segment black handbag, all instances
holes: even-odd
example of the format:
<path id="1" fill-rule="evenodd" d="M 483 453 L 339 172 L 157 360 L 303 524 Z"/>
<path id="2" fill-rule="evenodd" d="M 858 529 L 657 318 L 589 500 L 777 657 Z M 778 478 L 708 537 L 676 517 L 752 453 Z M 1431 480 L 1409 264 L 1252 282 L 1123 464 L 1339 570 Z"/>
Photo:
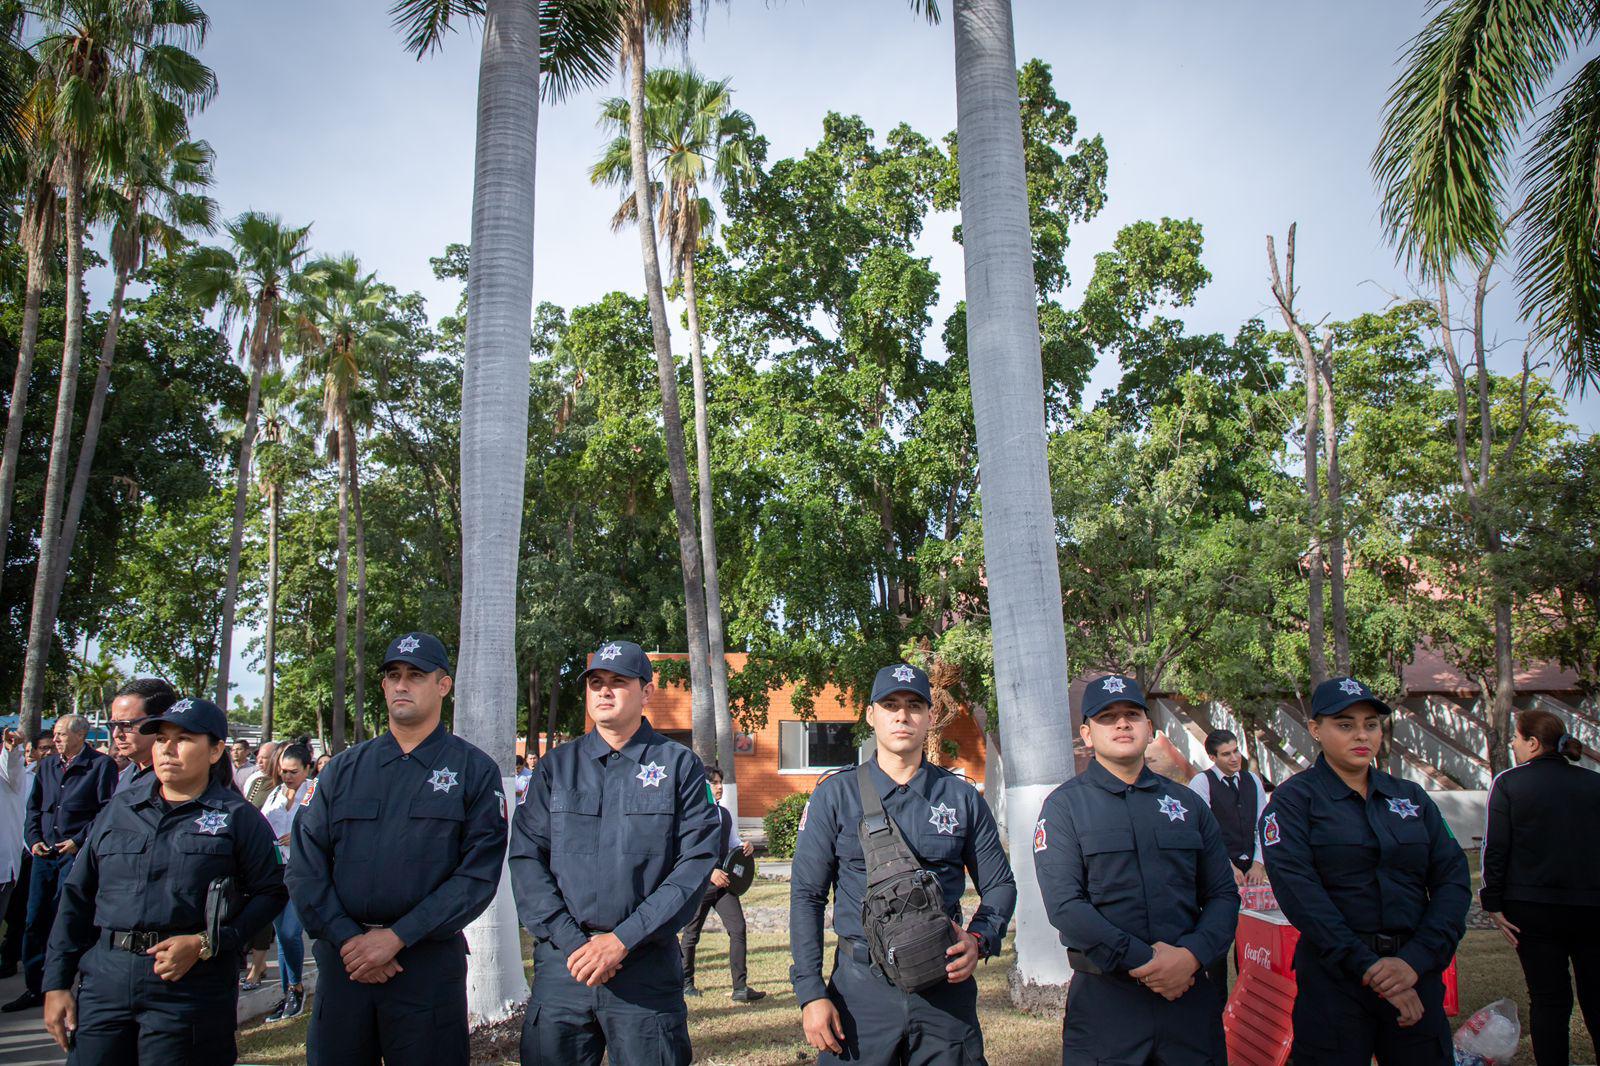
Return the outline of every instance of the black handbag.
<path id="1" fill-rule="evenodd" d="M 947 949 L 956 942 L 954 926 L 945 911 L 942 888 L 935 874 L 925 869 L 887 813 L 863 766 L 858 766 L 855 771 L 863 812 L 859 833 L 867 871 L 867 886 L 862 905 L 862 921 L 870 956 L 887 979 L 906 992 L 918 992 L 946 981 Z"/>

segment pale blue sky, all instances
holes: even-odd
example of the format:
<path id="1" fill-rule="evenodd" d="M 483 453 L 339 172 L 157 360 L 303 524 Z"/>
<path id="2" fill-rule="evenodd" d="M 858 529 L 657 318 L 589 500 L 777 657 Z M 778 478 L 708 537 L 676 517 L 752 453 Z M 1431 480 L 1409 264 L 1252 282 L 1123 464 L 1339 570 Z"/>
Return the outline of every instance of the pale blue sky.
<path id="1" fill-rule="evenodd" d="M 1082 285 L 1120 227 L 1141 218 L 1192 217 L 1204 224 L 1212 284 L 1185 317 L 1195 329 L 1228 331 L 1257 314 L 1276 324 L 1267 287 L 1264 237 L 1299 222 L 1301 305 L 1311 319 L 1378 308 L 1407 285 L 1381 235 L 1368 163 L 1397 55 L 1422 23 L 1424 0 L 1375 0 L 1290 4 L 1245 0 L 1137 0 L 1100 4 L 1016 0 L 1018 57 L 1047 60 L 1084 133 L 1104 135 L 1111 165 L 1106 210 L 1075 230 L 1069 258 L 1075 283 Z M 211 0 L 212 31 L 203 55 L 219 76 L 221 94 L 193 125 L 218 151 L 216 194 L 228 216 L 251 207 L 313 224 L 312 241 L 321 252 L 353 251 L 399 289 L 423 292 L 435 316 L 453 309 L 459 290 L 433 280 L 427 258 L 468 237 L 478 45 L 476 34 L 458 33 L 439 54 L 419 62 L 408 57 L 388 23 L 388 0 Z M 953 50 L 950 24 L 928 27 L 897 0 L 794 0 L 714 7 L 687 51 L 704 74 L 731 77 L 737 100 L 772 143 L 773 159 L 813 145 L 826 110 L 859 113 L 881 134 L 901 120 L 936 138 L 954 126 Z M 636 236 L 608 230 L 616 195 L 590 187 L 586 173 L 598 150 L 597 102 L 620 84 L 541 112 L 534 298 L 572 307 L 612 290 L 641 288 Z M 934 219 L 922 246 L 944 278 L 930 342 L 961 292 L 960 252 L 949 239 L 950 219 Z M 1497 319 L 1507 337 L 1517 335 L 1511 287 L 1497 293 Z M 1600 424 L 1600 403 L 1592 396 L 1572 413 L 1586 433 Z M 1088 396 L 1116 382 L 1115 364 L 1097 369 Z M 247 697 L 259 693 L 259 676 L 235 667 Z"/>

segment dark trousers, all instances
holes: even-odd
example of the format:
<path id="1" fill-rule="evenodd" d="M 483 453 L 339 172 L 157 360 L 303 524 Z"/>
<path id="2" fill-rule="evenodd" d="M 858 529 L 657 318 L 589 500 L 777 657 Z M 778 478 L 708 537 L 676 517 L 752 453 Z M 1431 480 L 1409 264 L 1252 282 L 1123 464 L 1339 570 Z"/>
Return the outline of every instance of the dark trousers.
<path id="1" fill-rule="evenodd" d="M 730 951 L 729 958 L 733 989 L 737 991 L 747 986 L 747 936 L 745 919 L 739 897 L 723 889 L 712 887 L 704 893 L 694 917 L 682 933 L 681 948 L 684 982 L 686 986 L 692 984 L 694 980 L 696 950 L 705 921 L 712 909 L 716 910 L 730 939 Z"/>
<path id="2" fill-rule="evenodd" d="M 1222 1019 L 1222 994 L 1202 971 L 1192 988 L 1175 1001 L 1169 1001 L 1123 975 L 1099 975 L 1077 972 L 1070 983 L 1063 1032 L 1063 1066 L 1094 1062 L 1124 1064 L 1131 1066 L 1225 1066 L 1227 1060 Z"/>
<path id="3" fill-rule="evenodd" d="M 60 890 L 71 870 L 75 856 L 51 855 L 33 857 L 24 929 L 23 962 L 27 990 L 35 994 L 41 994 L 44 967 L 49 936 L 55 918 Z"/>
<path id="4" fill-rule="evenodd" d="M 1566 1066 L 1569 1062 L 1569 1026 L 1573 1003 L 1573 977 L 1576 981 L 1578 1003 L 1591 1037 L 1600 1033 L 1600 906 L 1569 906 L 1505 901 L 1504 916 L 1519 929 L 1517 950 L 1530 994 L 1530 1030 L 1537 1066 Z"/>
<path id="5" fill-rule="evenodd" d="M 235 1024 L 237 989 L 232 960 L 220 958 L 198 963 L 179 981 L 170 983 L 155 976 L 152 957 L 113 949 L 103 940 L 81 958 L 76 1045 L 68 1060 L 70 1066 L 136 1066 L 140 1063 L 168 1066 L 232 1066 L 236 1061 Z"/>
<path id="6" fill-rule="evenodd" d="M 855 1066 L 986 1066 L 977 1011 L 977 988 L 974 979 L 955 984 L 943 983 L 919 993 L 908 993 L 894 986 L 870 962 L 865 948 L 847 944 L 838 951 L 827 991 L 839 1012 L 845 1035 L 843 1055 L 823 1051 L 818 1058 L 819 1066 L 846 1063 Z"/>
<path id="7" fill-rule="evenodd" d="M 659 939 L 636 945 L 612 980 L 592 989 L 577 982 L 566 968 L 567 954 L 542 939 L 536 946 L 532 989 L 521 1037 L 521 1066 L 599 1066 L 603 1057 L 613 1066 L 689 1066 L 692 1056 L 683 991 L 680 950 L 675 939 Z"/>
<path id="8" fill-rule="evenodd" d="M 1231 955 L 1234 960 L 1234 972 L 1239 973 L 1237 943 L 1230 943 L 1229 949 L 1220 957 L 1205 967 L 1206 976 L 1221 994 L 1222 1006 L 1226 1006 L 1228 995 L 1228 960 Z M 1230 861 L 1242 874 L 1247 874 L 1252 864 L 1251 860 L 1243 860 L 1234 856 Z"/>
<path id="9" fill-rule="evenodd" d="M 402 949 L 396 958 L 403 970 L 382 985 L 350 981 L 338 948 L 326 940 L 317 940 L 312 947 L 318 966 L 318 979 L 307 1043 L 309 1066 L 412 1066 L 468 1066 L 469 1042 L 466 994 L 466 941 L 459 935 L 443 941 L 422 941 Z"/>
<path id="10" fill-rule="evenodd" d="M 11 969 L 21 964 L 31 872 L 31 856 L 24 851 L 9 898 L 4 909 L 4 918 L 6 929 L 4 940 L 0 942 L 0 965 Z"/>
<path id="11" fill-rule="evenodd" d="M 1448 1066 L 1454 1061 L 1449 1021 L 1443 1010 L 1444 987 L 1439 970 L 1421 974 L 1415 987 L 1424 1007 L 1423 1018 L 1410 1028 L 1398 1026 L 1398 1010 L 1355 978 L 1324 963 L 1317 951 L 1302 938 L 1295 953 L 1297 993 L 1293 1011 L 1294 1042 L 1292 1055 L 1295 1066 L 1369 1066 L 1375 1055 L 1379 1066 Z"/>

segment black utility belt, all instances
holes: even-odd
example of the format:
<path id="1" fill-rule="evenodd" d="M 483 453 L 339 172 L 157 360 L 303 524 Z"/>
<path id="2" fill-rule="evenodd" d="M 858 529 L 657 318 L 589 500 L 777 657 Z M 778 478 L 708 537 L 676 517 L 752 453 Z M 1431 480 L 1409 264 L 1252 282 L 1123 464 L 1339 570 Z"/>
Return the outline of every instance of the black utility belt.
<path id="1" fill-rule="evenodd" d="M 1410 934 L 1364 933 L 1356 933 L 1357 938 L 1370 949 L 1384 957 L 1393 956 L 1409 942 Z"/>
<path id="2" fill-rule="evenodd" d="M 108 930 L 103 933 L 104 942 L 112 949 L 142 955 L 169 938 L 182 935 L 197 935 L 201 930 L 143 931 L 130 931 Z"/>
<path id="3" fill-rule="evenodd" d="M 870 966 L 874 965 L 869 948 L 863 943 L 841 937 L 837 942 L 837 951 L 838 955 L 849 958 L 862 965 Z"/>

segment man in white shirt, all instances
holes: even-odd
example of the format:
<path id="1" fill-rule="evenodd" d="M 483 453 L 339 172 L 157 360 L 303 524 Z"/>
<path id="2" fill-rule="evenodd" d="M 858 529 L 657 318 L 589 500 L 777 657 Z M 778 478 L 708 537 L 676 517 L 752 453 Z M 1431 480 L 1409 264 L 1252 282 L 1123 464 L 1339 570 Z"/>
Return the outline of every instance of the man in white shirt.
<path id="1" fill-rule="evenodd" d="M 1189 788 L 1211 807 L 1233 866 L 1235 883 L 1241 885 L 1263 883 L 1266 878 L 1258 826 L 1259 816 L 1267 801 L 1265 787 L 1257 774 L 1244 770 L 1237 736 L 1228 730 L 1214 730 L 1205 739 L 1205 748 L 1214 765 L 1189 781 Z M 1227 959 L 1225 955 L 1206 966 L 1207 974 L 1217 988 L 1227 992 Z"/>
<path id="2" fill-rule="evenodd" d="M 30 863 L 23 834 L 27 798 L 31 793 L 38 762 L 56 751 L 52 733 L 42 733 L 35 737 L 31 745 L 22 742 L 19 730 L 6 730 L 7 740 L 13 742 L 17 751 L 26 750 L 21 775 L 20 793 L 11 789 L 17 778 L 8 773 L 5 784 L 0 786 L 0 827 L 15 827 L 15 866 L 8 886 L 0 893 L 0 897 L 9 896 L 2 909 L 7 928 L 5 939 L 0 945 L 0 979 L 16 976 L 21 959 Z M 0 762 L 9 768 L 17 758 L 8 747 L 0 750 Z M 11 844 L 6 843 L 6 855 L 13 855 Z M 0 838 L 7 839 L 4 828 L 0 828 Z"/>
<path id="3" fill-rule="evenodd" d="M 25 849 L 23 831 L 27 798 L 32 784 L 32 777 L 25 764 L 23 737 L 18 729 L 6 728 L 0 738 L 0 915 L 4 913 L 19 878 Z"/>

